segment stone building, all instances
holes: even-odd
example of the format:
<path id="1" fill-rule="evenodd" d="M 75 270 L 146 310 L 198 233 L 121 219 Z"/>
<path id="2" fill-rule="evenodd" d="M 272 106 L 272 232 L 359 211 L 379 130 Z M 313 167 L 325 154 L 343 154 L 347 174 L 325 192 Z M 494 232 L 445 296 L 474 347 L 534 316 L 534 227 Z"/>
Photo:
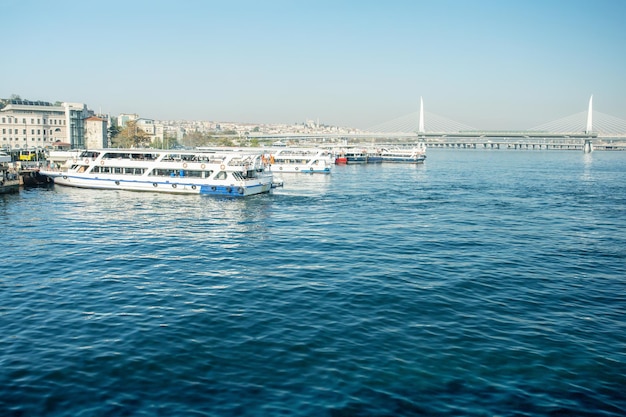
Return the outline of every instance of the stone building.
<path id="1" fill-rule="evenodd" d="M 107 120 L 100 117 L 92 116 L 85 120 L 85 149 L 100 149 L 108 147 L 108 143 Z"/>
<path id="2" fill-rule="evenodd" d="M 85 120 L 94 115 L 93 111 L 89 110 L 85 104 L 79 103 L 63 103 L 59 105 L 41 101 L 33 101 L 17 99 L 6 100 L 6 104 L 0 111 L 0 148 L 15 149 L 48 148 L 55 142 L 68 142 L 72 148 L 77 149 L 85 148 Z"/>

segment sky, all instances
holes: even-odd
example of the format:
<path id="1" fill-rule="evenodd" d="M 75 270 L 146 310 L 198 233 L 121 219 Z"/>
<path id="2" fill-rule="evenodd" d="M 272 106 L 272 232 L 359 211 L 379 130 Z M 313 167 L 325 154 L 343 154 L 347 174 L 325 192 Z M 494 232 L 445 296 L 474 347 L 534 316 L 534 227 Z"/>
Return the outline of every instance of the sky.
<path id="1" fill-rule="evenodd" d="M 301 123 L 309 119 L 330 125 L 365 129 L 418 111 L 421 96 L 425 111 L 478 129 L 493 130 L 524 130 L 584 111 L 593 93 L 594 110 L 626 120 L 626 1 L 620 0 L 359 0 L 355 1 L 219 0 L 134 0 L 95 2 L 32 0 L 1 0 L 2 32 L 0 59 L 0 99 L 16 95 L 29 100 L 82 102 L 94 111 L 111 114 L 136 113 L 141 117 L 162 120 L 199 120 L 248 123 Z"/>

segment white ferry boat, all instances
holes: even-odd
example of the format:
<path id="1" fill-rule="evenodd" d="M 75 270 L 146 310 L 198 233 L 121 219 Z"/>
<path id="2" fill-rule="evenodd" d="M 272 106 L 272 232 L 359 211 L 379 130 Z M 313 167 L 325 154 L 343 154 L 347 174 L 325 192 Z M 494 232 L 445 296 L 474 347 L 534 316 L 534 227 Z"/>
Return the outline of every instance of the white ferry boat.
<path id="1" fill-rule="evenodd" d="M 410 163 L 414 163 L 418 164 L 423 163 L 426 158 L 425 149 L 424 147 L 418 146 L 419 147 L 407 148 L 390 148 L 382 149 L 380 154 L 382 157 L 382 162 Z"/>
<path id="2" fill-rule="evenodd" d="M 331 152 L 323 149 L 305 148 L 300 149 L 296 148 L 284 148 L 280 149 L 272 150 L 268 153 L 264 154 L 264 160 L 269 170 L 275 173 L 318 173 L 329 174 L 335 162 L 335 158 Z"/>
<path id="3" fill-rule="evenodd" d="M 83 151 L 78 157 L 72 159 L 68 168 L 64 170 L 42 169 L 40 173 L 53 179 L 55 184 L 83 188 L 106 189 L 120 189 L 124 190 L 232 196 L 237 197 L 269 192 L 275 185 L 272 173 L 266 171 L 260 153 L 252 153 L 225 151 L 221 152 L 184 151 L 143 149 L 104 149 Z"/>

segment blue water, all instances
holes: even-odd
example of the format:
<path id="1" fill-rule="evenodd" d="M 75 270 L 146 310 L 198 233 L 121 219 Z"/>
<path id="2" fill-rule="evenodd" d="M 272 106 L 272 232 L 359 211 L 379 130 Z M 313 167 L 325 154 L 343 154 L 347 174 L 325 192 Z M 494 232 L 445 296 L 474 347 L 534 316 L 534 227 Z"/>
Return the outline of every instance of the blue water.
<path id="1" fill-rule="evenodd" d="M 22 190 L 19 195 L 0 196 L 2 259 L 0 267 L 0 415 L 7 416 L 480 416 L 626 416 L 626 153 L 619 152 L 430 150 L 426 165 L 337 165 L 331 175 L 284 175 L 285 187 L 269 195 L 235 199 L 63 188 Z"/>

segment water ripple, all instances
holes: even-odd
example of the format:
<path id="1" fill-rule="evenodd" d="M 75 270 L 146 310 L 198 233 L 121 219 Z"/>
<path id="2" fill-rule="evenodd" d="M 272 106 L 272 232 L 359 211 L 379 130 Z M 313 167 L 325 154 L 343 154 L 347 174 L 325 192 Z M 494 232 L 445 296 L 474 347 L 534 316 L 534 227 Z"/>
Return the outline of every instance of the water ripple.
<path id="1" fill-rule="evenodd" d="M 621 154 L 594 153 L 591 159 L 568 152 L 475 152 L 433 151 L 425 166 L 339 166 L 331 176 L 295 176 L 272 195 L 239 200 L 66 189 L 32 189 L 0 200 L 5 260 L 0 269 L 0 407 L 6 415 L 95 416 L 230 415 L 410 416 L 414 415 L 617 416 L 626 415 L 626 326 L 622 317 L 626 302 L 625 236 L 626 162 Z"/>

